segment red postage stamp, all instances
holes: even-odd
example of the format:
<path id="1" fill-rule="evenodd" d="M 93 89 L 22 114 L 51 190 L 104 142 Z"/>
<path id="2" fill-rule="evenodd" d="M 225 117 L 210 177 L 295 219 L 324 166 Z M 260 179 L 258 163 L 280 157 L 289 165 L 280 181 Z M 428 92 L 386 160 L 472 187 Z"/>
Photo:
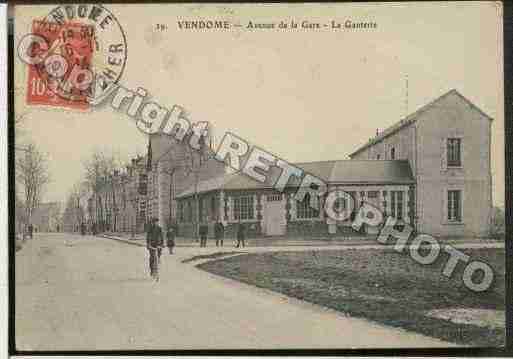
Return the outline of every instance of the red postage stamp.
<path id="1" fill-rule="evenodd" d="M 85 89 L 73 85 L 72 78 L 80 76 L 80 72 L 86 70 L 91 71 L 95 46 L 94 35 L 94 27 L 89 25 L 70 22 L 66 22 L 62 24 L 38 20 L 34 20 L 32 26 L 32 33 L 46 40 L 45 46 L 33 46 L 30 50 L 35 57 L 38 52 L 45 51 L 47 60 L 54 55 L 59 55 L 54 57 L 61 61 L 45 61 L 29 66 L 27 81 L 27 103 L 34 105 L 47 105 L 77 109 L 85 109 L 89 107 L 87 99 L 89 88 Z M 59 72 L 59 76 L 54 75 Z"/>

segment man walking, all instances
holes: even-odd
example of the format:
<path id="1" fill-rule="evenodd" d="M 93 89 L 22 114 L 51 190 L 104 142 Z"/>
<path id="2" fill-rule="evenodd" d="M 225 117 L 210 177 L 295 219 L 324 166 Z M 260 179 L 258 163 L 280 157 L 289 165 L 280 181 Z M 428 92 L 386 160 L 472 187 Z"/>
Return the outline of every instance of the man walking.
<path id="1" fill-rule="evenodd" d="M 223 226 L 222 222 L 218 221 L 215 225 L 215 229 L 216 247 L 220 246 L 218 245 L 220 244 L 222 248 L 223 247 L 224 235 L 224 224 Z"/>
<path id="2" fill-rule="evenodd" d="M 169 225 L 168 228 L 166 235 L 166 239 L 167 241 L 166 243 L 169 250 L 169 254 L 173 254 L 173 249 L 175 245 L 175 230 L 173 225 Z"/>
<path id="3" fill-rule="evenodd" d="M 155 217 L 153 220 L 154 226 L 154 236 L 156 236 L 156 238 L 158 249 L 158 261 L 160 265 L 160 258 L 161 256 L 164 243 L 163 237 L 163 233 L 162 229 L 158 223 L 158 218 Z"/>

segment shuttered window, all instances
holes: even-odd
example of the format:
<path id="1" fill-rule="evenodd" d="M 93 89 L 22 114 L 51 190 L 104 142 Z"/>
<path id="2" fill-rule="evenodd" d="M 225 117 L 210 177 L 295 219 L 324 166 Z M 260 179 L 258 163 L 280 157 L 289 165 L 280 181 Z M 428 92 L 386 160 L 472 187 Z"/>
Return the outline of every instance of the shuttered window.
<path id="1" fill-rule="evenodd" d="M 448 206 L 447 211 L 448 221 L 453 222 L 461 222 L 461 191 L 459 190 L 449 190 L 448 193 L 448 199 L 447 204 Z"/>
<path id="2" fill-rule="evenodd" d="M 390 192 L 391 198 L 391 216 L 396 218 L 398 220 L 402 220 L 403 218 L 403 191 L 392 191 Z"/>
<path id="3" fill-rule="evenodd" d="M 461 165 L 461 139 L 459 138 L 448 138 L 447 141 L 447 166 L 450 167 L 460 167 Z"/>

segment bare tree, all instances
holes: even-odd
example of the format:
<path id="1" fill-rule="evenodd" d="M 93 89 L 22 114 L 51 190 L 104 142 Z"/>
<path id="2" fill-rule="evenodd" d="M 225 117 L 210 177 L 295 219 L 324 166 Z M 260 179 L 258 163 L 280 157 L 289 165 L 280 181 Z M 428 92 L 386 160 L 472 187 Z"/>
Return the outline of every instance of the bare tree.
<path id="1" fill-rule="evenodd" d="M 34 144 L 29 144 L 24 150 L 24 154 L 18 157 L 16 161 L 16 176 L 17 184 L 23 188 L 23 200 L 25 208 L 26 218 L 27 223 L 31 223 L 33 213 L 40 203 L 43 194 L 50 180 L 48 169 L 47 157 L 37 149 Z"/>
<path id="2" fill-rule="evenodd" d="M 85 176 L 85 185 L 90 189 L 93 194 L 96 207 L 96 219 L 101 222 L 100 226 L 104 227 L 105 214 L 109 211 L 114 214 L 114 221 L 117 207 L 115 192 L 116 180 L 115 172 L 120 168 L 120 162 L 118 157 L 113 153 L 106 153 L 98 150 L 93 153 L 89 159 L 84 162 Z M 106 194 L 110 194 L 112 201 L 108 201 L 107 198 L 101 198 L 100 194 L 104 189 Z"/>
<path id="3" fill-rule="evenodd" d="M 75 228 L 80 228 L 80 226 L 83 222 L 85 217 L 85 211 L 81 203 L 81 201 L 85 193 L 84 192 L 83 187 L 81 183 L 78 183 L 73 186 L 68 195 L 62 221 L 65 227 L 69 230 L 73 232 Z"/>
<path id="4" fill-rule="evenodd" d="M 84 220 L 84 210 L 82 206 L 81 202 L 83 198 L 87 193 L 87 189 L 83 182 L 77 182 L 72 188 L 69 194 L 68 199 L 67 207 L 71 210 L 73 221 L 75 225 L 80 226 Z"/>
<path id="5" fill-rule="evenodd" d="M 15 195 L 15 220 L 16 224 L 15 226 L 15 230 L 17 237 L 21 232 L 22 234 L 27 223 L 26 214 L 26 209 L 23 201 L 18 194 L 17 192 Z"/>

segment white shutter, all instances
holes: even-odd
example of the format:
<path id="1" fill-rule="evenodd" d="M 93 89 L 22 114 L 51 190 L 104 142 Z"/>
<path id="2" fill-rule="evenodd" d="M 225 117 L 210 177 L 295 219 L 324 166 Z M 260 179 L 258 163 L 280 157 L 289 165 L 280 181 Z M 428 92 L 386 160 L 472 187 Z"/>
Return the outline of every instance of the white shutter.
<path id="1" fill-rule="evenodd" d="M 448 206 L 448 192 L 446 188 L 443 188 L 442 191 L 442 195 L 441 193 L 442 199 L 441 201 L 442 205 L 442 209 L 441 213 L 442 213 L 441 223 L 447 223 L 448 213 L 447 204 Z"/>

